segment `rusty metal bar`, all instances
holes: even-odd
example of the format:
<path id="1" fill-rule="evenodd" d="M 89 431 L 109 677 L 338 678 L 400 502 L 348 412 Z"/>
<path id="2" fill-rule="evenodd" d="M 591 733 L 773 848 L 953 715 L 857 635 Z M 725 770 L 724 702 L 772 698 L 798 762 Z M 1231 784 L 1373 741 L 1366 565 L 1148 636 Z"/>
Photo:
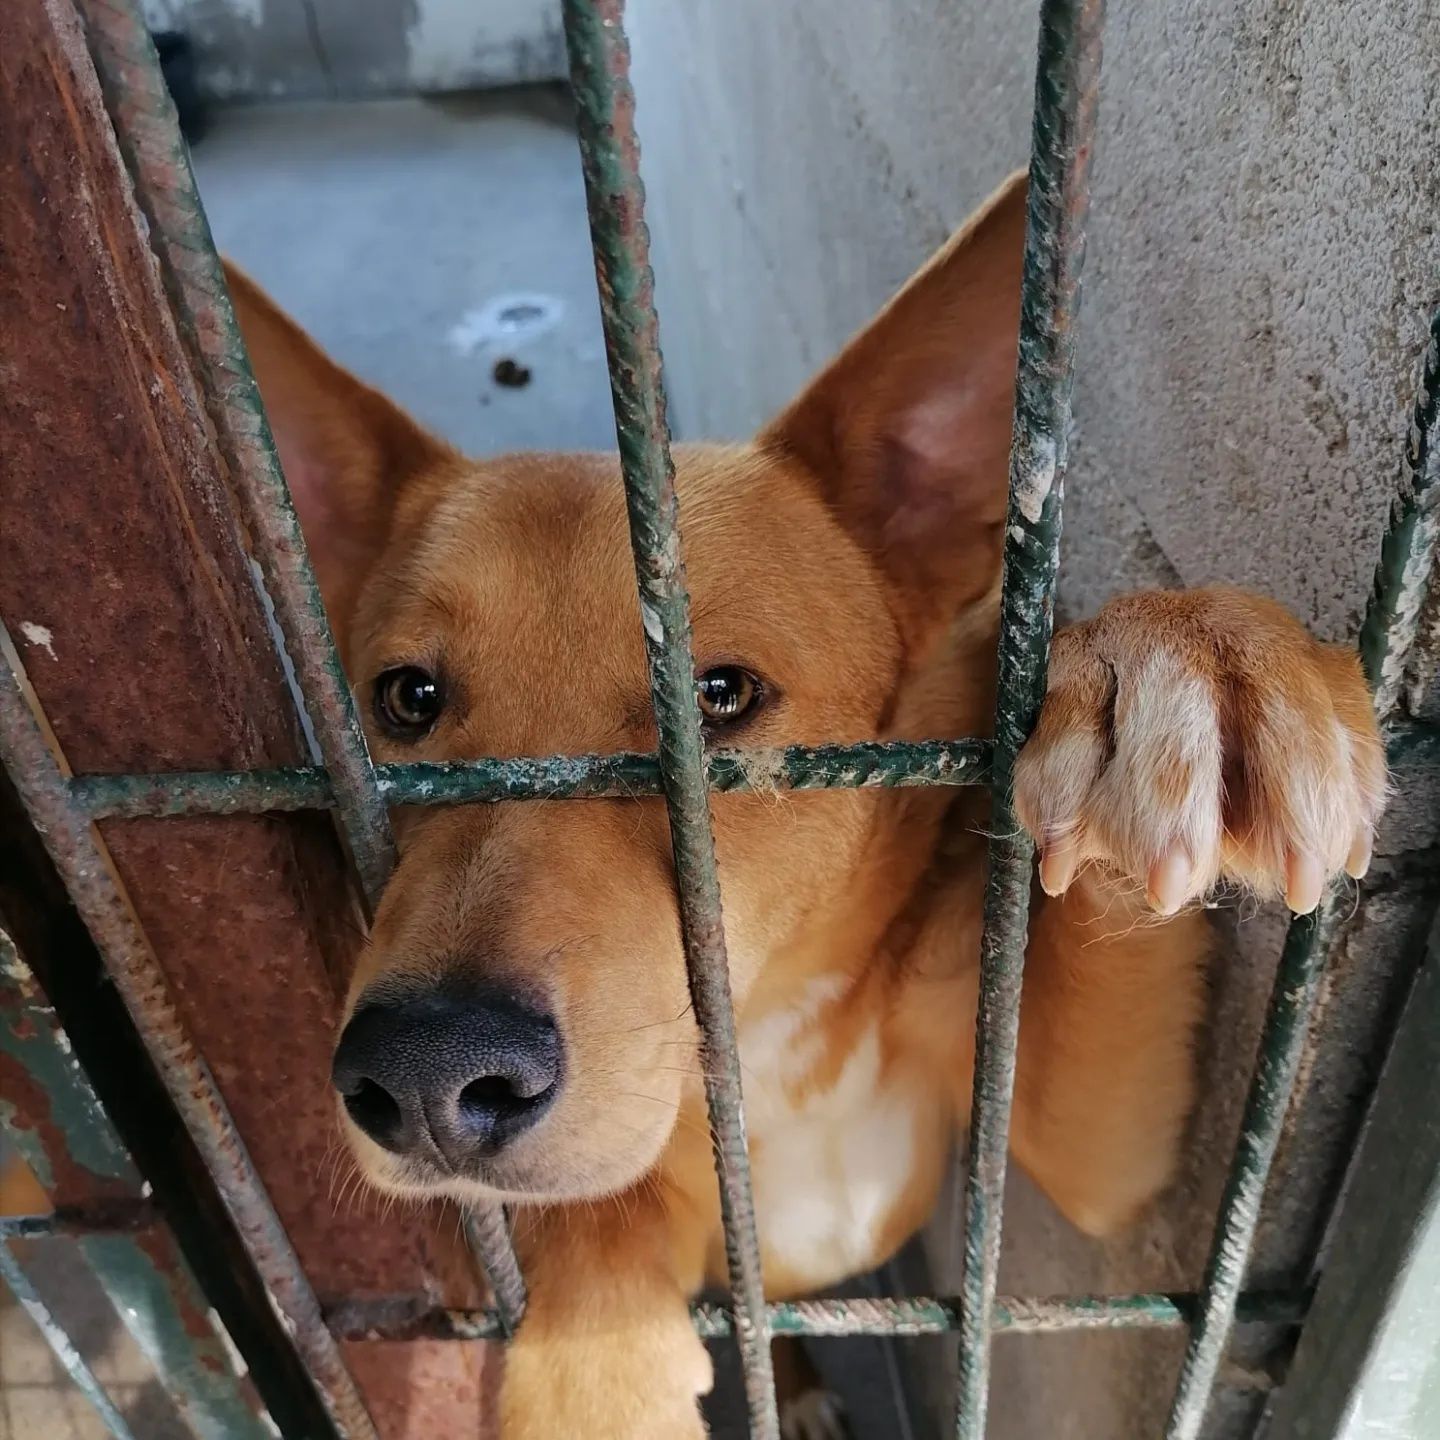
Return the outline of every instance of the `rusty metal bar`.
<path id="1" fill-rule="evenodd" d="M 261 571 L 323 761 L 330 774 L 342 830 L 370 906 L 377 902 L 396 855 L 388 813 L 377 787 L 363 730 L 338 654 L 290 493 L 281 471 L 272 436 L 190 166 L 188 151 L 144 20 L 132 0 L 76 0 L 104 97 L 177 319 L 199 359 L 197 377 L 240 508 L 251 551 Z"/>
<path id="2" fill-rule="evenodd" d="M 699 711 L 696 699 L 689 616 L 649 252 L 623 0 L 565 0 L 562 6 L 622 467 L 659 742 L 658 761 L 667 805 L 691 997 L 704 1048 L 704 1067 L 737 1338 L 743 1366 L 750 1428 L 753 1440 L 780 1440 L 748 1159 L 739 1066 Z"/>
<path id="3" fill-rule="evenodd" d="M 133 1233 L 144 1231 L 160 1222 L 160 1217 L 154 1205 L 144 1198 L 116 1203 L 61 1206 L 50 1212 L 24 1215 L 0 1215 L 0 1241 Z"/>
<path id="4" fill-rule="evenodd" d="M 984 909 L 973 1101 L 966 1190 L 965 1255 L 956 1433 L 960 1440 L 982 1440 L 985 1431 L 990 1347 L 1001 1240 L 1001 1222 L 1034 846 L 1013 812 L 1012 793 L 1014 762 L 1038 715 L 1044 697 L 1066 473 L 1076 324 L 1101 54 L 1103 0 L 1044 0 L 1041 9 L 1029 184 L 1009 508 L 1004 549 L 989 869 Z"/>
<path id="5" fill-rule="evenodd" d="M 495 1312 L 505 1338 L 512 1336 L 524 1313 L 527 1298 L 524 1279 L 510 1237 L 506 1212 L 501 1205 L 464 1208 L 463 1216 L 466 1239 L 473 1255 L 479 1258 L 489 1279 L 495 1299 Z"/>
<path id="6" fill-rule="evenodd" d="M 979 740 L 884 742 L 709 753 L 706 758 L 707 785 L 719 792 L 975 785 L 987 779 L 990 742 Z M 389 805 L 438 805 L 535 799 L 634 798 L 663 793 L 658 757 L 652 754 L 619 753 L 604 755 L 381 764 L 374 767 L 381 794 Z M 320 809 L 334 805 L 334 790 L 323 767 L 294 767 L 270 770 L 82 776 L 70 781 L 71 797 L 93 818 L 163 817 Z"/>
<path id="7" fill-rule="evenodd" d="M 1193 1294 L 1136 1294 L 1126 1296 L 996 1297 L 994 1328 L 997 1334 L 1045 1334 L 1092 1330 L 1174 1329 L 1192 1323 L 1200 1298 Z M 813 1338 L 865 1336 L 920 1336 L 958 1332 L 961 1322 L 959 1297 L 911 1297 L 875 1299 L 826 1299 L 768 1304 L 767 1313 L 770 1333 Z M 418 1311 L 405 1303 L 357 1300 L 334 1304 L 325 1312 L 332 1332 L 342 1339 L 467 1341 L 501 1338 L 506 1332 L 497 1311 L 436 1308 Z M 1298 1327 L 1306 1318 L 1308 1299 L 1304 1294 L 1257 1292 L 1241 1296 L 1239 1322 Z M 703 1303 L 691 1306 L 697 1332 L 706 1339 L 733 1335 L 733 1317 L 729 1306 Z"/>
<path id="8" fill-rule="evenodd" d="M 19 663 L 6 631 L 0 633 L 0 742 L 0 758 L 71 897 L 105 959 L 110 974 L 241 1235 L 340 1440 L 379 1440 L 336 1342 L 325 1327 L 312 1290 L 206 1066 L 185 1029 L 169 985 L 89 817 L 75 807 L 49 739 L 22 686 Z"/>
<path id="9" fill-rule="evenodd" d="M 197 377 L 238 504 L 249 547 L 263 579 L 298 689 L 296 701 L 316 741 L 341 833 L 357 871 L 366 908 L 372 914 L 397 857 L 386 799 L 379 788 L 355 703 L 341 663 L 302 532 L 191 169 L 189 155 L 147 26 L 134 0 L 77 0 L 102 91 L 178 324 L 197 357 Z M 506 1229 L 477 1207 L 482 1223 L 466 1231 L 485 1243 L 474 1255 L 497 1289 L 515 1298 L 516 1263 Z"/>
<path id="10" fill-rule="evenodd" d="M 1166 1431 L 1166 1440 L 1195 1440 L 1201 1431 L 1255 1239 L 1265 1187 L 1280 1138 L 1306 1040 L 1309 1017 L 1332 942 L 1350 902 L 1341 888 L 1333 886 L 1315 913 L 1292 921 L 1278 967 L 1236 1152 L 1222 1202 L 1203 1285 L 1201 1308 L 1192 1329 Z M 1360 631 L 1359 647 L 1380 725 L 1388 732 L 1402 719 L 1404 669 L 1416 637 L 1426 593 L 1434 583 L 1440 527 L 1440 312 L 1434 315 L 1370 602 Z"/>
<path id="11" fill-rule="evenodd" d="M 55 1356 L 72 1381 L 90 1403 L 115 1440 L 135 1440 L 134 1433 L 66 1332 L 63 1326 L 31 1283 L 7 1244 L 0 1242 L 0 1278 L 35 1323 Z"/>
<path id="12" fill-rule="evenodd" d="M 71 1235 L 123 1323 L 152 1364 L 191 1432 L 202 1440 L 267 1440 L 272 1433 L 251 1382 L 238 1375 L 200 1287 L 149 1197 L 148 1189 L 83 1072 L 76 1065 L 69 1041 L 43 991 L 8 936 L 0 930 L 0 1067 L 5 1073 L 5 1093 L 0 1102 L 0 1126 L 57 1207 L 51 1214 L 0 1219 L 0 1240 Z"/>

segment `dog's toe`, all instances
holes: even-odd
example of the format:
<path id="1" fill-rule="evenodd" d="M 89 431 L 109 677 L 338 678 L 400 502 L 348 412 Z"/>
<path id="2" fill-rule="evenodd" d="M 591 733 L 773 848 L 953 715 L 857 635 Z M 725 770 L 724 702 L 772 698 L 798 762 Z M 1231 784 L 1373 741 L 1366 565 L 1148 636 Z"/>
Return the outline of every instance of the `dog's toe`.
<path id="1" fill-rule="evenodd" d="M 843 1402 L 832 1392 L 817 1388 L 806 1391 L 782 1404 L 780 1417 L 782 1440 L 853 1440 L 852 1432 L 847 1422 Z"/>

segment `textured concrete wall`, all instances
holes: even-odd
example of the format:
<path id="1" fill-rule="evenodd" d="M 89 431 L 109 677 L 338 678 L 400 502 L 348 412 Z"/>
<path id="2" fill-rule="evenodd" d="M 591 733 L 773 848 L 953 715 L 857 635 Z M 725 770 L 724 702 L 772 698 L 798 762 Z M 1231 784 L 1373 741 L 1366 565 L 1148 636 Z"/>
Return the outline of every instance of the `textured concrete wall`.
<path id="1" fill-rule="evenodd" d="M 1406 424 L 1424 326 L 1440 295 L 1440 33 L 1432 0 L 1158 2 L 1111 8 L 1083 325 L 1062 602 L 1077 614 L 1134 585 L 1234 580 L 1274 593 L 1331 638 L 1355 632 Z M 664 343 L 679 434 L 741 435 L 779 406 L 1027 151 L 1036 6 L 965 0 L 835 0 L 823 7 L 754 0 L 631 0 L 631 25 Z M 1408 776 L 1374 870 L 1374 898 L 1359 909 L 1339 948 L 1303 1079 L 1301 1101 L 1271 1192 L 1255 1276 L 1284 1283 L 1304 1277 L 1372 1080 L 1375 1051 L 1413 970 L 1435 901 L 1435 795 Z M 1021 1181 L 1014 1184 L 1003 1286 L 1036 1292 L 1193 1287 L 1198 1281 L 1283 925 L 1279 916 L 1226 912 L 1211 1020 L 1200 1058 L 1205 1091 L 1180 1182 L 1135 1235 L 1105 1246 L 1080 1242 Z M 1171 1338 L 1110 1336 L 1000 1341 L 992 1434 L 1005 1440 L 1122 1440 L 1157 1435 L 1179 1353 Z M 1246 1434 L 1264 1402 L 1252 1383 L 1274 1337 L 1249 1336 L 1211 1418 L 1213 1435 Z M 943 1224 L 932 1245 L 941 1285 L 956 1278 Z"/>
<path id="2" fill-rule="evenodd" d="M 307 0 L 139 0 L 151 28 L 183 30 L 195 43 L 199 84 L 214 99 L 337 98 L 490 88 L 559 78 L 567 73 L 557 0 Z"/>

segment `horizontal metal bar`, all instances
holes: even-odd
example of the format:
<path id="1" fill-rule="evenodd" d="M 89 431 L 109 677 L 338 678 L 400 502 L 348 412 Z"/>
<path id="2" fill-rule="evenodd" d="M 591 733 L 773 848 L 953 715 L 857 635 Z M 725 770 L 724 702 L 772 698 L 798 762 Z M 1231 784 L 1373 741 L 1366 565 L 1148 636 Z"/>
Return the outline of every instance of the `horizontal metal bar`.
<path id="1" fill-rule="evenodd" d="M 156 1224 L 160 1214 L 152 1202 L 142 1199 L 117 1201 L 92 1205 L 60 1207 L 48 1213 L 0 1216 L 0 1241 L 136 1232 Z"/>
<path id="2" fill-rule="evenodd" d="M 711 752 L 707 757 L 707 784 L 720 793 L 983 785 L 990 781 L 991 745 L 987 739 L 918 742 L 882 742 Z M 657 756 L 629 752 L 601 755 L 382 764 L 375 769 L 387 805 L 434 806 L 526 800 L 638 798 L 662 793 Z M 85 775 L 68 782 L 74 804 L 95 819 L 245 814 L 323 809 L 334 805 L 333 789 L 321 766 L 251 770 Z M 1386 728 L 1391 766 L 1432 765 L 1440 761 L 1440 728 L 1419 722 L 1398 720 Z"/>
<path id="3" fill-rule="evenodd" d="M 741 1080 L 699 710 L 695 689 L 690 620 L 651 266 L 628 45 L 624 29 L 624 0 L 562 0 L 562 17 L 570 63 L 579 143 L 644 638 L 658 738 L 658 761 L 667 806 L 681 928 L 692 1004 L 702 1040 L 704 1075 L 738 1345 L 744 1378 L 751 1440 L 779 1440 L 779 1419 L 772 1370 L 742 1102 Z"/>
<path id="4" fill-rule="evenodd" d="M 1044 1334 L 1090 1330 L 1173 1329 L 1189 1324 L 1197 1312 L 1199 1296 L 1184 1293 L 1046 1297 L 997 1296 L 994 1326 L 997 1333 Z M 872 1299 L 828 1299 L 768 1304 L 767 1321 L 770 1333 L 812 1338 L 867 1336 L 918 1336 L 956 1332 L 961 1327 L 958 1296 Z M 503 1338 L 505 1327 L 496 1310 L 434 1308 L 417 1312 L 408 1302 L 344 1301 L 326 1308 L 326 1317 L 333 1333 L 343 1340 L 443 1340 L 466 1341 Z M 1302 1293 L 1254 1292 L 1239 1297 L 1239 1323 L 1296 1326 L 1304 1323 L 1309 1298 Z M 733 1315 L 727 1306 L 703 1303 L 691 1307 L 697 1332 L 707 1339 L 733 1334 Z"/>
<path id="5" fill-rule="evenodd" d="M 1202 1289 L 1202 1304 L 1191 1333 L 1166 1430 L 1166 1440 L 1195 1440 L 1201 1431 L 1259 1225 L 1261 1205 L 1302 1058 L 1311 1010 L 1341 916 L 1353 913 L 1352 898 L 1342 887 L 1333 887 L 1314 914 L 1292 921 L 1277 971 L 1236 1152 L 1218 1217 Z M 1427 591 L 1434 582 L 1440 527 L 1440 312 L 1432 317 L 1430 336 L 1371 599 L 1361 628 L 1359 648 L 1382 729 L 1389 729 L 1402 714 L 1404 665 L 1414 645 Z"/>
<path id="6" fill-rule="evenodd" d="M 988 1399 L 990 1339 L 1000 1256 L 1002 1216 L 1035 844 L 1015 815 L 1012 798 L 1014 764 L 1039 715 L 1045 692 L 1067 466 L 1075 342 L 1102 46 L 1103 0 L 1042 0 L 1033 114 L 1008 510 L 1003 557 L 988 879 L 985 893 L 965 1207 L 961 1343 L 954 1430 L 959 1440 L 984 1440 Z"/>
<path id="7" fill-rule="evenodd" d="M 0 1278 L 37 1326 L 52 1352 L 71 1380 L 90 1403 L 115 1440 L 135 1440 L 133 1432 L 58 1319 L 32 1284 L 6 1243 L 0 1243 Z"/>
<path id="8" fill-rule="evenodd" d="M 717 792 L 975 785 L 986 781 L 990 750 L 987 740 L 966 739 L 924 742 L 869 742 L 851 745 L 713 752 L 707 756 L 707 784 Z M 387 805 L 425 806 L 535 799 L 631 798 L 662 794 L 659 760 L 654 754 L 621 753 L 605 755 L 382 764 L 375 769 Z M 73 802 L 93 818 L 173 817 L 322 809 L 334 805 L 333 787 L 321 766 L 263 770 L 81 776 L 69 781 Z"/>

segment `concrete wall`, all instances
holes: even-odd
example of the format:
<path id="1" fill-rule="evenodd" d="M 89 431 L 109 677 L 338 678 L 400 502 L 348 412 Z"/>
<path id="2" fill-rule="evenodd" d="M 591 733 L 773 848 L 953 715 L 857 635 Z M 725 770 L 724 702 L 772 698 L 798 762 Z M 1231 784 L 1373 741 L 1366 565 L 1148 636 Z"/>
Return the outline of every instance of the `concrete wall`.
<path id="1" fill-rule="evenodd" d="M 220 100 L 347 97 L 477 89 L 556 79 L 567 74 L 558 0 L 141 0 L 142 10 L 153 29 L 177 29 L 189 34 L 196 47 L 198 81 L 208 96 Z"/>
<path id="2" fill-rule="evenodd" d="M 1237 581 L 1274 593 L 1330 638 L 1353 635 L 1365 598 L 1405 428 L 1425 326 L 1440 296 L 1440 37 L 1431 0 L 1214 0 L 1111 7 L 1082 334 L 1062 604 L 1077 614 L 1134 585 Z M 822 7 L 757 0 L 632 0 L 630 18 L 662 326 L 677 432 L 686 436 L 743 434 L 778 407 L 1027 151 L 1036 5 L 968 0 L 834 0 Z M 1254 1278 L 1285 1283 L 1304 1278 L 1371 1084 L 1376 1051 L 1420 954 L 1435 896 L 1436 793 L 1404 775 L 1370 889 L 1340 944 L 1268 1208 Z M 1205 1091 L 1181 1181 L 1135 1235 L 1106 1246 L 1079 1241 L 1021 1181 L 1013 1185 L 1003 1287 L 1032 1292 L 1191 1288 L 1198 1282 L 1283 925 L 1281 916 L 1226 913 L 1210 1023 L 1200 1059 Z M 1009 1440 L 1117 1440 L 1158 1435 L 1179 1352 L 1173 1338 L 1110 1335 L 999 1343 L 991 1435 Z M 1255 1380 L 1273 1358 L 1275 1336 L 1250 1335 L 1210 1419 L 1213 1436 L 1247 1434 L 1264 1402 Z M 953 1214 L 934 1229 L 935 1284 L 954 1285 Z"/>

